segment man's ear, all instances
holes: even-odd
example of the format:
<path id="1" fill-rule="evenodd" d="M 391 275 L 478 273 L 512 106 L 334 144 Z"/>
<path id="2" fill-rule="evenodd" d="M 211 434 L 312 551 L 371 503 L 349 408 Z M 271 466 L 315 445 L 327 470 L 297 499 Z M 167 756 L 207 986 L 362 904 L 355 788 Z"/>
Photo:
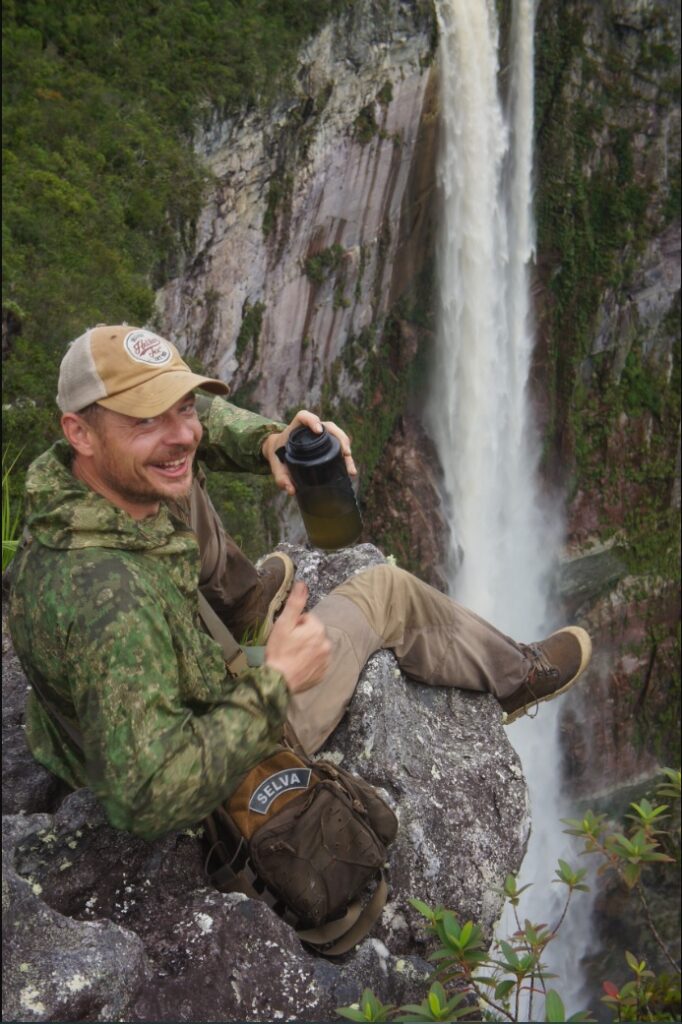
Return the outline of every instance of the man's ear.
<path id="1" fill-rule="evenodd" d="M 94 430 L 79 414 L 70 412 L 64 414 L 61 419 L 61 426 L 65 437 L 76 453 L 85 456 L 91 456 L 94 451 Z"/>

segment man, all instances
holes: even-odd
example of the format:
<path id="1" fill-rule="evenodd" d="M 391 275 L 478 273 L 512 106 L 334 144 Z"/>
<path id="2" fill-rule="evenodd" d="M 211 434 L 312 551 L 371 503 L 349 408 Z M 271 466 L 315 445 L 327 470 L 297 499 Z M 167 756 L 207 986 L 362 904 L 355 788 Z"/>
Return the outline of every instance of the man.
<path id="1" fill-rule="evenodd" d="M 112 824 L 148 838 L 198 822 L 228 797 L 246 771 L 275 748 L 287 718 L 307 752 L 317 751 L 343 716 L 367 657 L 384 646 L 393 649 L 405 673 L 423 682 L 495 693 L 509 720 L 568 689 L 588 664 L 592 648 L 586 631 L 569 626 L 537 645 L 518 644 L 455 602 L 400 569 L 384 564 L 354 576 L 306 613 L 306 586 L 296 582 L 268 635 L 264 664 L 233 677 L 226 669 L 221 650 L 202 627 L 197 610 L 200 572 L 207 597 L 229 622 L 240 618 L 240 601 L 225 600 L 219 576 L 235 569 L 232 560 L 221 556 L 226 540 L 202 486 L 192 479 L 195 455 L 229 468 L 272 471 L 280 485 L 293 494 L 293 483 L 274 453 L 295 425 L 321 429 L 317 416 L 302 410 L 288 427 L 240 410 L 219 398 L 195 400 L 194 388 L 224 394 L 225 384 L 193 374 L 171 345 L 151 332 L 123 326 L 93 328 L 72 343 L 61 365 L 58 399 L 65 438 L 33 463 L 26 480 L 29 540 L 13 565 L 10 623 L 16 651 L 34 688 L 27 705 L 27 739 L 36 758 L 74 787 L 88 785 L 101 800 Z M 282 570 L 270 591 L 250 607 L 251 621 L 270 614 L 286 588 Z M 340 437 L 350 470 L 354 470 L 348 439 L 334 424 L 327 425 Z M 202 551 L 187 518 L 200 525 Z"/>

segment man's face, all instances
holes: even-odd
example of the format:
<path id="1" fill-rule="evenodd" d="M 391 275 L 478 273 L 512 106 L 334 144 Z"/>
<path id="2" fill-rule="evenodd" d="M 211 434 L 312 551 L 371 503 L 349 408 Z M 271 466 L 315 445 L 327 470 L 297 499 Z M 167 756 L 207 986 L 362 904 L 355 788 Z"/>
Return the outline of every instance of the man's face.
<path id="1" fill-rule="evenodd" d="M 160 499 L 177 499 L 186 495 L 191 487 L 194 456 L 202 435 L 202 429 L 196 413 L 194 397 L 191 392 L 160 415 L 148 419 L 136 418 L 104 409 L 100 410 L 92 425 L 93 454 L 84 477 L 91 487 L 138 518 L 155 513 Z"/>

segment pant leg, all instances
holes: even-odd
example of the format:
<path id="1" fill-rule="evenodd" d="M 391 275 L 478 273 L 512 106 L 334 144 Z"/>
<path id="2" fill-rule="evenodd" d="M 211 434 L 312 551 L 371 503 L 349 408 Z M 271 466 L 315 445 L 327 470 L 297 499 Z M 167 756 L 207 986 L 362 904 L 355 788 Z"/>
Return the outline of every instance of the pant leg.
<path id="1" fill-rule="evenodd" d="M 421 682 L 491 693 L 500 699 L 512 693 L 526 678 L 529 666 L 526 658 L 516 643 L 482 618 L 405 571 L 389 565 L 381 565 L 352 577 L 320 602 L 313 610 L 325 623 L 332 643 L 331 667 L 320 684 L 291 701 L 289 718 L 304 747 L 309 750 L 317 749 L 340 721 L 349 703 L 365 662 L 375 650 L 392 648 L 404 673 Z"/>
<path id="2" fill-rule="evenodd" d="M 230 621 L 236 621 L 243 608 L 252 604 L 260 597 L 262 586 L 255 568 L 231 537 L 226 532 L 207 491 L 205 474 L 200 468 L 195 477 L 189 496 L 178 501 L 168 501 L 170 511 L 193 529 L 198 539 L 201 561 L 199 584 L 200 590 L 217 613 L 230 629 Z"/>

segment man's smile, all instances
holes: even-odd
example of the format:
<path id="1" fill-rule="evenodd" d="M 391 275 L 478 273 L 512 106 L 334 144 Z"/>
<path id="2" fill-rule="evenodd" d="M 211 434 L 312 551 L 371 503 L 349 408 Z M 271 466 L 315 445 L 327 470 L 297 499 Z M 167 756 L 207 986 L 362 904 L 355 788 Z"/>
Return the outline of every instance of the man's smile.
<path id="1" fill-rule="evenodd" d="M 169 478 L 175 479 L 183 476 L 191 467 L 192 455 L 189 452 L 181 457 L 173 460 L 155 462 L 150 464 L 152 469 Z"/>

